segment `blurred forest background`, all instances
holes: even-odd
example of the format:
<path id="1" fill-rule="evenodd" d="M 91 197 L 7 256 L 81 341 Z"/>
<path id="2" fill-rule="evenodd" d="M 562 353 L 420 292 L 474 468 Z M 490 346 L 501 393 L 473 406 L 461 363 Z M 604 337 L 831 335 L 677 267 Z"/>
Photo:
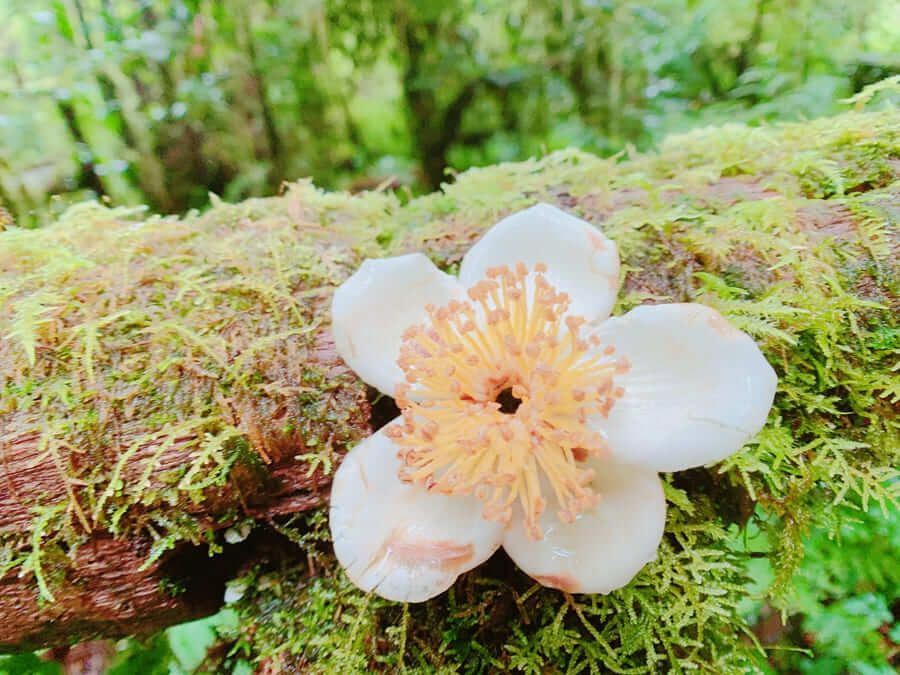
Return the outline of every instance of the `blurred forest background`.
<path id="1" fill-rule="evenodd" d="M 145 204 L 155 213 L 180 213 L 207 205 L 211 191 L 229 200 L 277 193 L 282 182 L 311 175 L 317 185 L 333 189 L 394 189 L 407 197 L 429 191 L 471 166 L 521 159 L 575 146 L 606 157 L 629 147 L 646 150 L 668 133 L 737 119 L 753 124 L 818 117 L 845 109 L 840 100 L 881 78 L 900 73 L 900 0 L 198 0 L 4 0 L 0 5 L 0 208 L 0 225 L 45 225 L 71 203 L 96 196 L 113 204 Z M 788 622 L 753 596 L 771 581 L 770 565 L 761 552 L 744 610 L 755 637 L 765 646 L 771 672 L 887 675 L 900 663 L 900 511 L 863 513 L 842 506 L 846 526 L 839 541 L 821 530 L 811 534 Z M 250 666 L 229 650 L 240 630 L 229 610 L 207 620 L 171 629 L 143 642 L 100 643 L 111 673 L 250 672 Z M 0 673 L 58 673 L 74 652 L 0 656 Z M 734 547 L 754 547 L 753 533 L 735 534 Z"/>
<path id="2" fill-rule="evenodd" d="M 282 181 L 312 175 L 317 185 L 333 189 L 370 189 L 382 185 L 414 194 L 435 189 L 457 169 L 535 156 L 561 147 L 577 147 L 606 156 L 632 145 L 645 150 L 666 133 L 734 119 L 757 123 L 824 116 L 842 108 L 838 101 L 870 83 L 900 71 L 900 0 L 295 0 L 4 0 L 0 9 L 0 200 L 20 226 L 42 225 L 74 201 L 97 195 L 115 204 L 147 204 L 154 213 L 179 213 L 208 204 L 210 191 L 228 200 L 276 193 Z"/>

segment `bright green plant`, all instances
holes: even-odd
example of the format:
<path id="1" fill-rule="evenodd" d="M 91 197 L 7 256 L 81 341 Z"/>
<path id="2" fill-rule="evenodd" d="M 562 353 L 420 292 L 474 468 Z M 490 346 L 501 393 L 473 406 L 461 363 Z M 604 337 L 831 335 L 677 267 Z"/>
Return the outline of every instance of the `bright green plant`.
<path id="1" fill-rule="evenodd" d="M 892 0 L 770 2 L 765 0 L 450 1 L 205 2 L 186 0 L 135 3 L 122 0 L 9 0 L 0 12 L 0 200 L 23 225 L 42 224 L 91 192 L 119 204 L 147 203 L 154 212 L 172 213 L 206 205 L 210 191 L 231 200 L 277 192 L 282 182 L 311 174 L 325 188 L 373 188 L 383 182 L 428 191 L 451 177 L 444 170 L 513 161 L 572 146 L 607 156 L 631 145 L 647 149 L 670 132 L 727 120 L 794 120 L 836 113 L 836 100 L 900 69 L 896 56 L 898 9 Z"/>

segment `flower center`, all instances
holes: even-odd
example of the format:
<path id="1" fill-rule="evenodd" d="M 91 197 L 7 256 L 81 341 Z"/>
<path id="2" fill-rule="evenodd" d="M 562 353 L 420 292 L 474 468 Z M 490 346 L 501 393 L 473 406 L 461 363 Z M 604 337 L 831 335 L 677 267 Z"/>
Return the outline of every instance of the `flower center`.
<path id="1" fill-rule="evenodd" d="M 566 314 L 571 302 L 567 294 L 558 292 L 545 278 L 546 265 L 538 263 L 531 272 L 520 262 L 513 271 L 506 267 L 489 268 L 486 278 L 468 290 L 468 302 L 452 301 L 444 307 L 429 306 L 430 324 L 413 326 L 405 331 L 398 362 L 407 380 L 396 387 L 396 401 L 402 412 L 403 424 L 388 428 L 403 463 L 399 478 L 444 494 L 474 494 L 485 501 L 484 518 L 509 523 L 515 508 L 521 508 L 527 530 L 535 540 L 543 536 L 537 521 L 551 493 L 559 507 L 557 515 L 564 522 L 573 522 L 580 512 L 594 506 L 601 497 L 592 490 L 593 471 L 582 466 L 587 457 L 605 458 L 611 453 L 603 436 L 588 427 L 588 415 L 607 415 L 624 390 L 613 385 L 614 376 L 629 369 L 627 358 L 613 359 L 614 346 L 602 344 L 597 337 L 581 338 L 584 318 Z"/>
<path id="2" fill-rule="evenodd" d="M 514 414 L 518 409 L 522 402 L 522 400 L 513 395 L 511 387 L 503 390 L 496 397 L 495 402 L 499 404 L 499 412 L 506 414 Z"/>

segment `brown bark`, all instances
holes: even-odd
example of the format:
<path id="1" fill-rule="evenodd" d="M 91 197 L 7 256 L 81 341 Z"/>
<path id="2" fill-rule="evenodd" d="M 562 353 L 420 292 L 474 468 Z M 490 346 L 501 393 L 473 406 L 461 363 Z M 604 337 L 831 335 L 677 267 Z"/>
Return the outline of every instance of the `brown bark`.
<path id="1" fill-rule="evenodd" d="M 102 529 L 92 532 L 88 542 L 67 552 L 65 583 L 53 586 L 54 602 L 41 602 L 31 574 L 21 578 L 13 572 L 0 579 L 0 652 L 71 643 L 96 637 L 114 637 L 148 632 L 213 613 L 221 606 L 225 583 L 246 563 L 298 554 L 295 546 L 272 530 L 262 528 L 242 542 L 225 546 L 225 551 L 210 562 L 206 546 L 181 543 L 146 569 L 142 569 L 152 542 L 145 534 L 118 540 Z M 208 492 L 203 502 L 180 504 L 172 510 L 182 509 L 215 529 L 225 529 L 234 519 L 221 517 L 236 509 L 240 517 L 263 521 L 307 510 L 323 503 L 330 480 L 319 471 L 307 476 L 308 467 L 289 452 L 275 454 L 263 477 L 236 468 L 228 485 Z M 53 462 L 41 461 L 40 434 L 30 431 L 0 445 L 0 533 L 28 532 L 36 515 L 30 505 L 64 503 L 69 488 Z M 368 404 L 358 388 L 342 387 L 336 394 L 335 408 L 352 411 L 351 425 L 368 434 Z M 152 486 L 162 485 L 166 473 L 190 463 L 190 453 L 185 450 L 192 438 L 180 438 L 158 459 L 151 478 Z M 310 352 L 310 360 L 337 378 L 347 372 L 335 351 L 328 332 L 322 332 Z M 254 412 L 245 410 L 243 423 L 259 455 L 278 447 L 277 430 L 256 421 Z M 140 446 L 123 481 L 134 480 L 159 447 L 157 441 Z M 147 430 L 139 421 L 122 429 L 120 442 L 124 447 Z"/>
<path id="2" fill-rule="evenodd" d="M 49 650 L 44 656 L 45 660 L 57 662 L 61 667 L 63 675 L 103 675 L 116 653 L 114 642 L 107 640 L 97 640 L 82 643 L 69 647 L 61 647 Z"/>

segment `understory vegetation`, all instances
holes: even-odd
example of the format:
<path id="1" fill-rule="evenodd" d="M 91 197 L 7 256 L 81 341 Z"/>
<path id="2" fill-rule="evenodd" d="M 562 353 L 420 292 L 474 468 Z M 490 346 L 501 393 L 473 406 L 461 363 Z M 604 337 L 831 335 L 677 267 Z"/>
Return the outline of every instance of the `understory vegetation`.
<path id="1" fill-rule="evenodd" d="M 283 181 L 311 175 L 320 187 L 357 191 L 385 184 L 405 195 L 432 191 L 458 171 L 574 147 L 605 157 L 628 147 L 648 150 L 670 133 L 727 121 L 797 121 L 840 112 L 839 100 L 900 71 L 900 5 L 894 0 L 727 0 L 427 0 L 273 0 L 266 2 L 191 0 L 5 0 L 0 13 L 0 201 L 21 227 L 50 222 L 70 204 L 94 196 L 116 205 L 146 204 L 153 213 L 180 213 L 209 205 L 210 192 L 228 201 L 275 194 Z"/>

